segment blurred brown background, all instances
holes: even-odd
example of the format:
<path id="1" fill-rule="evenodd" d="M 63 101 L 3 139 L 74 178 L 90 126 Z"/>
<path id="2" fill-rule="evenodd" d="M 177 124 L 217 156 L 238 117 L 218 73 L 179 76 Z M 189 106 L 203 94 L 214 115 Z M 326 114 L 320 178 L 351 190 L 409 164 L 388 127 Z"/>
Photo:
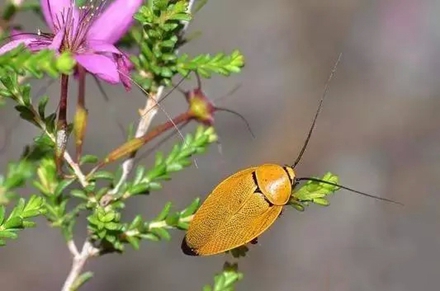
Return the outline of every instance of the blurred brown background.
<path id="1" fill-rule="evenodd" d="M 321 175 L 330 170 L 339 175 L 341 183 L 354 188 L 404 202 L 406 207 L 398 207 L 342 191 L 331 197 L 331 207 L 312 206 L 303 213 L 290 209 L 263 235 L 239 266 L 246 276 L 236 290 L 346 291 L 383 290 L 391 291 L 432 290 L 437 289 L 440 264 L 439 182 L 440 170 L 440 106 L 439 97 L 440 47 L 438 10 L 440 1 L 426 0 L 387 0 L 377 1 L 343 0 L 327 1 L 263 0 L 210 0 L 191 25 L 189 33 L 201 30 L 203 35 L 183 48 L 190 54 L 222 51 L 229 52 L 239 47 L 246 57 L 246 66 L 241 75 L 228 78 L 218 77 L 204 82 L 204 89 L 212 99 L 228 93 L 236 84 L 242 83 L 240 90 L 219 103 L 245 115 L 257 136 L 252 139 L 239 119 L 224 113 L 217 114 L 216 124 L 223 148 L 222 155 L 213 145 L 208 153 L 197 158 L 199 167 L 175 174 L 162 191 L 130 201 L 126 213 L 127 220 L 137 213 L 152 219 L 166 201 L 174 201 L 177 207 L 183 207 L 197 196 L 204 196 L 226 176 L 242 168 L 266 162 L 292 163 L 302 145 L 326 80 L 339 53 L 344 53 L 312 140 L 302 162 L 297 169 L 300 176 Z M 123 255 L 109 255 L 89 262 L 86 269 L 94 272 L 96 277 L 81 290 L 200 290 L 221 268 L 226 256 L 196 258 L 184 256 L 179 249 L 183 233 L 175 230 L 171 243 L 144 242 L 140 251 L 129 250 Z M 1 290 L 59 290 L 70 268 L 71 258 L 58 230 L 50 229 L 41 218 L 37 229 L 24 231 L 19 239 L 0 250 L 0 274 Z M 112 102 L 106 103 L 90 79 L 87 104 L 92 117 L 85 151 L 103 155 L 124 139 L 116 122 L 126 125 L 137 118 L 137 109 L 143 105 L 145 97 L 136 89 L 126 95 L 122 88 L 105 86 Z M 15 160 L 36 132 L 29 124 L 17 121 L 16 113 L 9 105 L 0 114 L 2 144 L 6 142 L 3 134 L 6 128 L 14 127 L 0 159 L 3 170 L 9 160 Z M 169 114 L 176 114 L 186 106 L 181 94 L 175 93 L 163 103 Z M 46 26 L 34 17 L 23 15 L 18 18 L 31 32 Z M 77 226 L 77 244 L 83 243 L 85 223 Z M 53 85 L 47 90 L 56 105 L 58 85 Z M 156 125 L 166 119 L 161 113 L 155 120 Z M 151 156 L 142 161 L 146 166 L 153 160 Z M 188 82 L 182 86 L 190 88 L 195 84 Z M 169 149 L 170 142 L 163 149 Z"/>

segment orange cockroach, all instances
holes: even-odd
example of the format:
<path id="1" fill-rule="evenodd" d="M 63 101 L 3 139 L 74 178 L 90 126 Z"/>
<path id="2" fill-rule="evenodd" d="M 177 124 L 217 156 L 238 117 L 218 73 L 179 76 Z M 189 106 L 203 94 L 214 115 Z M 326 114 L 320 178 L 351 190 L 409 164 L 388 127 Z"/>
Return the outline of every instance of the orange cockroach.
<path id="1" fill-rule="evenodd" d="M 182 250 L 185 254 L 195 256 L 205 256 L 218 254 L 252 242 L 272 225 L 279 216 L 284 206 L 289 202 L 293 190 L 300 181 L 314 181 L 338 187 L 358 194 L 393 203 L 402 204 L 395 201 L 365 193 L 331 182 L 309 177 L 297 178 L 294 169 L 301 159 L 305 151 L 309 141 L 328 89 L 328 85 L 335 71 L 341 57 L 340 55 L 327 82 L 305 142 L 293 165 L 265 164 L 244 169 L 226 178 L 211 192 L 195 214 L 181 245 Z"/>

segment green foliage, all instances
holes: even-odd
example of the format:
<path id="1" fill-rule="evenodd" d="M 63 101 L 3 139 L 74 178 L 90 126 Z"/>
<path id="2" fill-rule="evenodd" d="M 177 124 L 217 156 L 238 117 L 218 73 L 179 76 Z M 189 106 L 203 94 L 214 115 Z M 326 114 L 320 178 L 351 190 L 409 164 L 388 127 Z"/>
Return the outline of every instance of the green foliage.
<path id="1" fill-rule="evenodd" d="M 72 231 L 75 221 L 76 216 L 78 215 L 79 211 L 85 208 L 85 204 L 79 204 L 72 211 L 67 211 L 67 204 L 70 198 L 65 193 L 66 188 L 71 185 L 74 180 L 72 179 L 60 179 L 57 174 L 54 159 L 51 157 L 47 157 L 42 159 L 37 170 L 37 175 L 39 179 L 34 181 L 34 185 L 46 199 L 45 207 L 46 211 L 46 217 L 53 227 L 60 227 L 66 240 L 70 240 L 72 237 Z"/>
<path id="2" fill-rule="evenodd" d="M 18 237 L 17 232 L 20 230 L 27 228 L 35 227 L 35 222 L 28 220 L 40 215 L 45 212 L 44 205 L 44 198 L 33 195 L 26 204 L 25 199 L 21 198 L 19 199 L 17 204 L 12 210 L 10 214 L 6 218 L 4 206 L 0 206 L 0 246 L 4 246 L 6 243 L 5 239 L 15 239 Z"/>
<path id="3" fill-rule="evenodd" d="M 186 41 L 182 39 L 181 30 L 185 22 L 190 21 L 192 17 L 191 13 L 187 11 L 188 7 L 188 0 L 183 0 L 172 1 L 170 0 L 156 0 L 148 2 L 147 6 L 142 7 L 139 12 L 135 17 L 142 25 L 143 31 L 133 29 L 131 38 L 141 43 L 140 48 L 140 55 L 132 58 L 134 64 L 137 72 L 133 78 L 146 90 L 153 93 L 157 91 L 158 87 L 162 85 L 170 86 L 172 78 L 179 73 L 186 77 L 190 71 L 197 71 L 202 76 L 206 78 L 210 77 L 212 73 L 215 73 L 227 76 L 233 73 L 238 73 L 244 65 L 244 59 L 240 52 L 237 50 L 230 55 L 219 53 L 212 56 L 209 54 L 203 54 L 192 59 L 185 54 L 178 58 L 177 51 L 181 45 Z"/>
<path id="4" fill-rule="evenodd" d="M 4 205 L 9 203 L 12 199 L 17 197 L 15 190 L 19 189 L 25 185 L 26 181 L 32 177 L 34 173 L 34 167 L 31 163 L 26 160 L 21 160 L 16 163 L 9 163 L 8 166 L 6 176 L 0 175 L 0 205 Z"/>
<path id="5" fill-rule="evenodd" d="M 71 74 L 76 63 L 69 53 L 65 52 L 58 56 L 57 57 L 53 50 L 42 50 L 38 52 L 32 52 L 23 46 L 19 46 L 19 47 L 0 55 L 0 73 L 2 77 L 8 74 L 15 73 L 23 76 L 29 74 L 37 78 L 42 78 L 45 74 L 53 78 L 59 77 L 62 74 Z"/>
<path id="6" fill-rule="evenodd" d="M 193 215 L 200 205 L 200 199 L 195 199 L 190 205 L 181 211 L 175 212 L 171 212 L 172 207 L 172 203 L 168 202 L 158 216 L 153 220 L 145 222 L 140 215 L 136 216 L 131 223 L 124 227 L 122 238 L 128 242 L 135 249 L 139 249 L 140 240 L 145 239 L 153 241 L 170 240 L 171 236 L 168 230 L 173 229 L 187 230 L 189 223 L 192 219 Z"/>
<path id="7" fill-rule="evenodd" d="M 71 291 L 75 291 L 77 290 L 93 277 L 93 273 L 91 272 L 84 272 L 75 280 L 73 285 L 72 286 Z"/>
<path id="8" fill-rule="evenodd" d="M 213 286 L 209 285 L 204 286 L 203 291 L 231 291 L 235 290 L 235 284 L 243 278 L 243 274 L 238 271 L 238 264 L 231 264 L 226 262 L 224 266 L 223 271 L 218 274 L 214 277 L 214 282 Z"/>
<path id="9" fill-rule="evenodd" d="M 305 207 L 312 203 L 323 206 L 329 205 L 327 198 L 328 195 L 332 194 L 339 189 L 338 187 L 319 182 L 311 181 L 307 181 L 301 188 L 293 192 L 289 204 L 298 210 L 303 211 Z M 326 181 L 334 183 L 338 183 L 338 177 L 329 172 L 319 179 Z"/>
<path id="10" fill-rule="evenodd" d="M 124 207 L 123 201 L 133 196 L 150 193 L 152 191 L 161 189 L 161 181 L 169 180 L 171 173 L 179 171 L 191 164 L 190 159 L 193 155 L 203 153 L 211 143 L 217 140 L 214 128 L 199 126 L 193 134 L 187 134 L 183 142 L 175 145 L 166 158 L 158 151 L 154 165 L 149 171 L 141 166 L 137 168 L 134 179 L 122 185 L 119 193 L 108 194 L 109 188 L 103 188 L 98 191 L 94 191 L 94 183 L 88 189 L 80 190 L 76 189 L 71 195 L 87 201 L 87 208 L 93 212 L 88 216 L 89 226 L 89 231 L 93 240 L 97 242 L 107 252 L 115 251 L 120 252 L 124 250 L 124 244 L 129 243 L 133 248 L 138 249 L 142 239 L 157 241 L 171 239 L 168 229 L 177 229 L 186 230 L 193 214 L 197 210 L 200 200 L 196 199 L 186 208 L 177 212 L 171 212 L 171 202 L 167 203 L 164 208 L 156 218 L 150 221 L 143 220 L 141 215 L 136 216 L 133 221 L 126 223 L 122 222 L 120 214 L 117 210 Z M 92 179 L 98 179 L 97 174 L 102 179 L 114 179 L 114 184 L 117 184 L 119 177 L 103 171 L 94 174 Z M 89 156 L 88 160 L 94 158 Z M 112 198 L 107 201 L 108 196 Z"/>
<path id="11" fill-rule="evenodd" d="M 226 55 L 223 53 L 219 53 L 212 57 L 210 54 L 203 54 L 191 59 L 186 53 L 179 57 L 177 65 L 177 69 L 180 74 L 185 76 L 191 71 L 195 71 L 201 76 L 205 78 L 210 78 L 213 72 L 221 75 L 228 76 L 232 73 L 239 73 L 244 65 L 244 57 L 238 50 L 234 50 L 230 55 Z"/>
<path id="12" fill-rule="evenodd" d="M 120 238 L 121 231 L 123 226 L 120 221 L 121 217 L 120 213 L 112 209 L 108 209 L 97 207 L 91 215 L 87 217 L 89 224 L 89 230 L 91 233 L 91 239 L 97 241 L 101 241 L 102 246 L 108 248 L 107 244 L 110 245 L 116 250 L 122 250 L 123 248 Z"/>
<path id="13" fill-rule="evenodd" d="M 194 135 L 188 134 L 183 142 L 176 144 L 166 158 L 165 158 L 161 152 L 157 152 L 155 163 L 153 168 L 147 171 L 141 166 L 137 168 L 134 180 L 130 183 L 126 184 L 126 191 L 124 195 L 124 198 L 135 195 L 146 194 L 153 190 L 158 190 L 162 188 L 161 181 L 170 179 L 170 174 L 174 172 L 180 171 L 191 164 L 191 156 L 202 153 L 206 150 L 209 145 L 217 140 L 217 135 L 216 135 L 213 127 L 207 128 L 203 126 L 199 126 Z"/>
<path id="14" fill-rule="evenodd" d="M 46 96 L 41 97 L 38 103 L 37 109 L 33 106 L 31 94 L 31 86 L 28 84 L 21 84 L 18 74 L 11 73 L 0 77 L 0 83 L 5 87 L 0 90 L 0 96 L 11 99 L 18 104 L 14 107 L 19 113 L 21 118 L 31 123 L 41 129 L 42 129 L 46 136 L 42 135 L 36 143 L 40 142 L 48 146 L 53 147 L 55 138 L 52 134 L 54 133 L 55 127 L 56 113 L 52 113 L 46 116 L 45 112 L 48 101 L 48 97 Z"/>

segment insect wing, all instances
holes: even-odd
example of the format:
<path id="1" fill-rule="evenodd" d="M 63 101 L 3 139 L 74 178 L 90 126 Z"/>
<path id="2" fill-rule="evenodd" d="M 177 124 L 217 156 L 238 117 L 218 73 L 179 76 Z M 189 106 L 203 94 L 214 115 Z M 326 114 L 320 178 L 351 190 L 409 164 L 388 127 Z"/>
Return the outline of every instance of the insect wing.
<path id="1" fill-rule="evenodd" d="M 232 216 L 229 220 L 224 222 L 214 233 L 211 237 L 209 241 L 198 250 L 200 255 L 211 255 L 227 251 L 250 242 L 270 227 L 280 214 L 283 207 L 281 206 L 270 205 L 264 198 L 262 194 L 258 193 L 254 193 L 254 195 L 258 197 L 253 197 L 247 201 L 241 209 Z"/>
<path id="2" fill-rule="evenodd" d="M 208 197 L 196 213 L 190 226 L 181 248 L 187 248 L 184 252 L 188 254 L 199 255 L 212 255 L 226 251 L 247 243 L 262 233 L 275 221 L 282 209 L 282 206 L 274 206 L 269 203 L 261 193 L 256 193 L 257 186 L 252 175 L 256 168 L 251 168 L 240 171 L 229 177 L 219 184 Z"/>
<path id="3" fill-rule="evenodd" d="M 255 167 L 242 170 L 230 176 L 221 182 L 211 193 L 196 212 L 194 217 L 185 236 L 186 242 L 190 248 L 197 250 L 208 242 L 217 229 L 235 214 L 237 213 L 247 199 L 257 188 L 252 176 Z"/>

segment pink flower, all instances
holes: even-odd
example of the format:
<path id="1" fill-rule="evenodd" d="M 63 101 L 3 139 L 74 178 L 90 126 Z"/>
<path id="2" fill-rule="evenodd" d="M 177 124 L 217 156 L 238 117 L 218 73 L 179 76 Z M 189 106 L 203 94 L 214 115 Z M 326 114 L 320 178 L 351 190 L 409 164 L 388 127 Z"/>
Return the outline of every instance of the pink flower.
<path id="1" fill-rule="evenodd" d="M 45 20 L 52 33 L 13 33 L 11 41 L 0 48 L 0 55 L 22 44 L 26 45 L 30 50 L 37 51 L 43 49 L 52 49 L 60 52 L 69 51 L 73 53 L 76 61 L 90 73 L 111 84 L 122 82 L 126 89 L 131 89 L 131 84 L 128 75 L 132 65 L 127 56 L 113 45 L 128 31 L 133 22 L 133 16 L 142 4 L 144 0 L 115 0 L 104 10 L 105 0 L 89 0 L 87 5 L 77 8 L 74 0 L 41 0 L 41 5 Z"/>

